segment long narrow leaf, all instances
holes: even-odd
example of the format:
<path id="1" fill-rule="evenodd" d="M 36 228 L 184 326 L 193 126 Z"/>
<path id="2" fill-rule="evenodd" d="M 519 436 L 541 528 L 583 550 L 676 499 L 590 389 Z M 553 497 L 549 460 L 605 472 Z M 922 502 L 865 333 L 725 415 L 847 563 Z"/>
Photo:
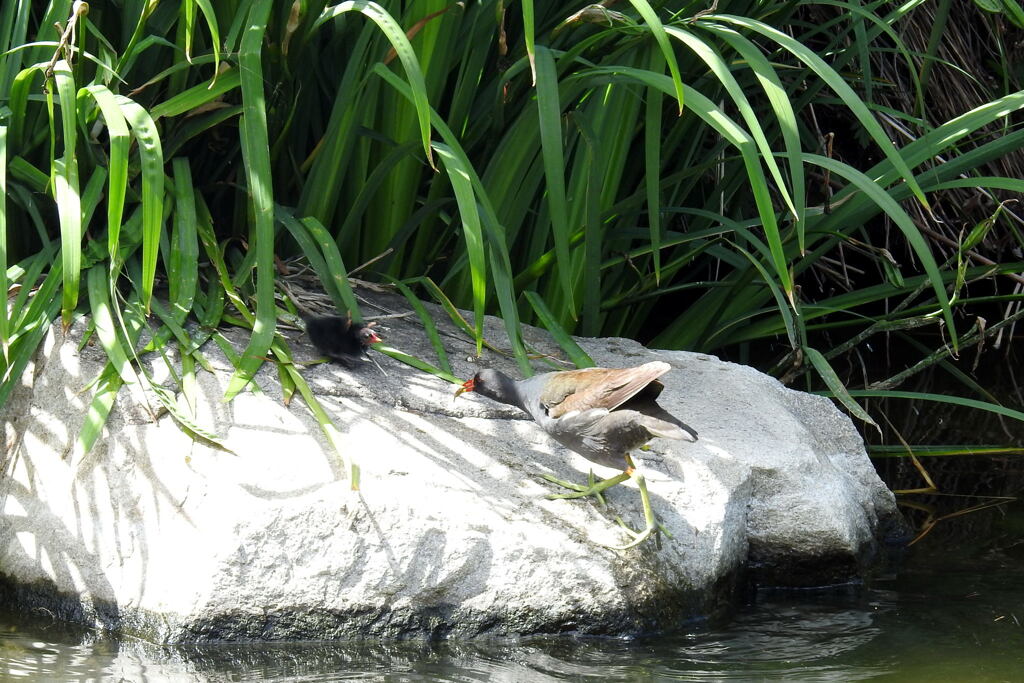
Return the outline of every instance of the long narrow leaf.
<path id="1" fill-rule="evenodd" d="M 650 4 L 645 0 L 629 0 L 647 24 L 654 38 L 662 52 L 669 67 L 673 89 L 678 105 L 679 115 L 683 113 L 685 98 L 684 89 L 676 57 L 672 49 L 663 24 Z"/>
<path id="2" fill-rule="evenodd" d="M 143 249 L 141 290 L 143 307 L 148 311 L 153 292 L 158 253 L 163 221 L 164 176 L 163 167 L 164 163 L 160 137 L 153 120 L 145 109 L 133 101 L 123 96 L 118 96 L 117 101 L 127 120 L 131 123 L 133 135 L 137 139 L 142 173 L 142 246 Z"/>
<path id="3" fill-rule="evenodd" d="M 64 154 L 61 159 L 54 159 L 53 177 L 54 189 L 60 219 L 63 269 L 62 310 L 62 321 L 65 328 L 70 325 L 72 313 L 77 305 L 80 285 L 82 227 L 82 216 L 77 155 L 76 151 L 77 133 L 74 84 L 70 68 L 66 62 L 61 59 L 54 68 L 54 78 L 61 107 Z"/>
<path id="4" fill-rule="evenodd" d="M 111 285 L 107 268 L 102 265 L 96 265 L 88 271 L 87 280 L 92 318 L 98 340 L 106 353 L 113 368 L 125 383 L 136 383 L 138 378 L 134 370 L 118 336 L 111 310 L 111 302 L 109 296 Z"/>
<path id="5" fill-rule="evenodd" d="M 560 325 L 541 297 L 534 291 L 525 291 L 524 295 L 533 308 L 541 322 L 555 340 L 576 366 L 578 368 L 594 367 L 595 363 L 590 357 Z"/>
<path id="6" fill-rule="evenodd" d="M 332 237 L 319 221 L 311 217 L 307 217 L 301 221 L 312 237 L 319 245 L 325 261 L 330 280 L 338 293 L 342 306 L 355 321 L 362 322 L 362 317 L 359 306 L 350 284 L 346 267 L 337 246 Z"/>
<path id="7" fill-rule="evenodd" d="M 198 238 L 196 226 L 197 220 L 194 191 L 190 169 L 187 160 L 177 157 L 173 162 L 173 166 L 176 210 L 174 215 L 175 219 L 171 242 L 169 282 L 170 298 L 174 313 L 174 320 L 179 324 L 183 323 L 187 315 L 191 312 L 197 289 L 199 253 Z"/>
<path id="8" fill-rule="evenodd" d="M 546 47 L 538 46 L 536 56 L 536 68 L 537 100 L 542 153 L 547 184 L 547 198 L 551 220 L 559 278 L 568 311 L 575 318 L 569 249 L 570 232 L 565 183 L 565 161 L 561 128 L 561 108 L 557 73 L 551 52 Z"/>
<path id="9" fill-rule="evenodd" d="M 809 346 L 804 346 L 803 350 L 805 355 L 829 388 L 833 395 L 852 413 L 860 419 L 880 430 L 877 424 L 863 408 L 855 401 L 850 392 L 844 385 L 834 370 L 822 354 Z"/>
<path id="10" fill-rule="evenodd" d="M 8 290 L 8 279 L 7 275 L 8 263 L 7 193 L 7 126 L 0 126 L 0 291 L 6 298 Z M 9 307 L 5 304 L 0 311 L 0 351 L 4 367 L 9 365 Z"/>
<path id="11" fill-rule="evenodd" d="M 487 269 L 480 215 L 469 173 L 461 158 L 455 155 L 447 145 L 435 144 L 434 146 L 446 167 L 459 206 L 468 257 L 473 288 L 474 320 L 474 335 L 476 342 L 476 352 L 479 357 L 482 350 L 483 338 L 484 312 L 486 301 L 486 281 Z"/>
<path id="12" fill-rule="evenodd" d="M 452 369 L 445 348 L 432 317 L 420 300 L 405 283 L 392 278 L 388 278 L 406 298 L 421 321 L 428 338 L 438 357 L 440 369 L 447 373 L 452 374 Z"/>
<path id="13" fill-rule="evenodd" d="M 102 113 L 108 131 L 110 153 L 108 166 L 107 227 L 107 237 L 108 253 L 112 260 L 116 260 L 125 201 L 128 176 L 129 131 L 126 119 L 113 93 L 103 85 L 93 85 L 80 90 L 78 96 L 81 101 L 86 95 L 94 98 Z"/>
<path id="14" fill-rule="evenodd" d="M 958 339 L 949 300 L 937 265 L 927 242 L 911 219 L 902 208 L 885 190 L 863 173 L 841 162 L 823 156 L 805 153 L 803 156 L 806 161 L 827 169 L 849 180 L 887 214 L 900 229 L 920 260 L 932 284 L 944 318 L 949 330 L 954 349 L 958 348 Z"/>
<path id="15" fill-rule="evenodd" d="M 262 363 L 273 341 L 276 325 L 276 315 L 274 301 L 274 243 L 273 192 L 266 115 L 266 104 L 263 88 L 262 44 L 269 14 L 273 4 L 272 0 L 256 0 L 251 8 L 247 27 L 242 38 L 239 59 L 244 112 L 241 121 L 241 144 L 254 220 L 250 245 L 256 254 L 256 318 L 253 325 L 253 334 L 226 391 L 225 400 L 232 398 L 247 386 Z"/>
<path id="16" fill-rule="evenodd" d="M 515 357 L 524 376 L 531 376 L 533 371 L 520 334 L 518 313 L 515 302 L 510 259 L 504 231 L 479 177 L 468 160 L 460 143 L 451 130 L 435 112 L 430 110 L 431 122 L 453 154 L 465 160 L 465 167 L 469 174 L 481 206 L 482 222 L 487 235 L 492 274 L 501 312 Z M 376 65 L 375 72 L 407 99 L 413 98 L 409 87 L 381 65 Z"/>
<path id="17" fill-rule="evenodd" d="M 909 167 L 866 105 L 846 82 L 841 75 L 837 73 L 822 59 L 809 48 L 785 33 L 756 20 L 730 15 L 713 15 L 716 20 L 734 24 L 756 32 L 774 41 L 790 52 L 817 73 L 839 97 L 855 116 L 886 157 L 903 178 L 923 206 L 928 207 L 928 202 Z"/>
<path id="18" fill-rule="evenodd" d="M 422 72 L 414 50 L 400 25 L 378 4 L 364 0 L 348 0 L 326 10 L 316 22 L 317 26 L 332 18 L 349 11 L 358 11 L 376 23 L 391 44 L 405 71 L 411 94 L 411 99 L 416 111 L 423 147 L 429 163 L 434 166 L 430 142 L 430 108 Z"/>
<path id="19" fill-rule="evenodd" d="M 854 397 L 901 398 L 913 400 L 923 400 L 950 404 L 987 411 L 1015 419 L 1024 422 L 1024 413 L 998 404 L 955 396 L 937 394 L 922 392 L 875 390 L 850 390 L 849 394 Z"/>
<path id="20" fill-rule="evenodd" d="M 757 114 L 749 102 L 742 88 L 721 56 L 717 51 L 693 34 L 678 27 L 667 27 L 666 32 L 690 48 L 708 67 L 725 88 L 747 126 L 748 131 L 761 153 L 762 158 L 775 182 L 780 195 L 793 216 L 797 216 L 797 210 L 774 157 L 774 153 L 763 130 Z"/>

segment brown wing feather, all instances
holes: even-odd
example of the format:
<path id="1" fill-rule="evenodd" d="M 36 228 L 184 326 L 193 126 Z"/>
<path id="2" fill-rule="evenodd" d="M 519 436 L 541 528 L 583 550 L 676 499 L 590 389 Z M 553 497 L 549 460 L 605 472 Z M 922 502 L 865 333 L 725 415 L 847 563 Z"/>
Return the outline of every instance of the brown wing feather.
<path id="1" fill-rule="evenodd" d="M 593 368 L 556 373 L 547 384 L 541 396 L 541 402 L 548 408 L 549 417 L 557 418 L 569 412 L 596 409 L 613 410 L 650 385 L 658 377 L 671 369 L 667 363 L 656 361 L 638 367 L 621 369 Z M 662 387 L 659 381 L 652 389 L 657 395 Z"/>

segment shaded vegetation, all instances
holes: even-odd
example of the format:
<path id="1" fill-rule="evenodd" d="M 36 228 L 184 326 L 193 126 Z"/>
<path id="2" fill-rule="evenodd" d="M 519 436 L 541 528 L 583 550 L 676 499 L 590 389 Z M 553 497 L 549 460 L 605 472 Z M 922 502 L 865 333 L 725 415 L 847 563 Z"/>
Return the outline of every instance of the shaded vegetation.
<path id="1" fill-rule="evenodd" d="M 508 3 L 502 0 L 341 2 L 251 0 L 94 3 L 54 0 L 48 3 L 5 2 L 0 10 L 0 184 L 6 199 L 0 214 L 0 272 L 10 303 L 0 322 L 4 401 L 52 320 L 87 312 L 111 363 L 98 382 L 84 447 L 97 437 L 122 383 L 143 381 L 136 358 L 175 339 L 183 348 L 180 391 L 154 390 L 185 430 L 214 442 L 188 411 L 190 378 L 205 362 L 198 348 L 227 324 L 253 329 L 227 394 L 241 392 L 266 359 L 277 364 L 288 394 L 298 390 L 319 411 L 275 326 L 298 312 L 277 279 L 308 265 L 339 309 L 359 313 L 347 270 L 374 260 L 360 276 L 473 312 L 464 329 L 482 348 L 482 313 L 502 315 L 523 373 L 530 371 L 518 323 L 538 322 L 558 333 L 630 336 L 662 348 L 711 352 L 769 369 L 785 382 L 830 394 L 861 421 L 875 426 L 879 413 L 868 397 L 934 399 L 933 392 L 906 391 L 905 383 L 923 369 L 940 368 L 957 380 L 956 402 L 1022 420 L 1024 413 L 998 404 L 962 358 L 998 358 L 1012 342 L 1023 296 L 1021 65 L 1012 58 L 1023 34 L 1015 2 L 839 2 L 669 1 Z M 449 378 L 442 348 L 437 361 L 397 356 Z M 320 410 L 324 430 L 340 450 L 340 436 Z M 568 356 L 586 362 L 566 341 Z"/>

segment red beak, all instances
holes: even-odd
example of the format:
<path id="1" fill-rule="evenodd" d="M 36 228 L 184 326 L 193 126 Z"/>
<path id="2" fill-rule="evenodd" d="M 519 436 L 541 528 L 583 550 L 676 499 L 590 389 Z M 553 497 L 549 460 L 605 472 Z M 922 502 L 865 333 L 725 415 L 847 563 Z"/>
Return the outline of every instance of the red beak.
<path id="1" fill-rule="evenodd" d="M 474 389 L 474 379 L 472 378 L 462 384 L 462 385 L 456 392 L 454 396 L 456 398 L 460 395 L 465 392 L 472 392 Z"/>
<path id="2" fill-rule="evenodd" d="M 370 343 L 380 343 L 383 341 L 374 331 L 370 331 L 366 340 Z"/>

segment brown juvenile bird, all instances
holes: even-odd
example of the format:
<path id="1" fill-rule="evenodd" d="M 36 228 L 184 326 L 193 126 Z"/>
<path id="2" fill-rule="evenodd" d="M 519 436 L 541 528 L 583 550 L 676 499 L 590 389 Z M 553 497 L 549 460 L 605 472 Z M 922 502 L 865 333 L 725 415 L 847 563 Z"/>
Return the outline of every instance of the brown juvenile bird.
<path id="1" fill-rule="evenodd" d="M 365 324 L 352 321 L 351 315 L 344 317 L 329 315 L 325 316 L 303 315 L 308 337 L 321 354 L 350 368 L 359 357 L 365 354 L 370 344 L 381 343 L 381 339 L 372 328 L 374 323 Z"/>
<path id="2" fill-rule="evenodd" d="M 586 487 L 544 476 L 549 480 L 578 492 L 551 497 L 556 498 L 575 498 L 595 495 L 631 477 L 637 481 L 644 510 L 646 528 L 634 537 L 633 541 L 616 549 L 626 549 L 647 540 L 657 527 L 643 476 L 636 468 L 628 453 L 655 437 L 692 441 L 697 441 L 697 432 L 670 414 L 657 404 L 656 399 L 664 387 L 657 379 L 671 368 L 667 362 L 655 361 L 637 367 L 620 369 L 592 368 L 548 373 L 517 381 L 493 369 L 483 369 L 463 384 L 455 396 L 471 390 L 497 401 L 519 407 L 529 414 L 544 431 L 561 444 L 600 465 L 624 469 L 622 474 Z"/>

